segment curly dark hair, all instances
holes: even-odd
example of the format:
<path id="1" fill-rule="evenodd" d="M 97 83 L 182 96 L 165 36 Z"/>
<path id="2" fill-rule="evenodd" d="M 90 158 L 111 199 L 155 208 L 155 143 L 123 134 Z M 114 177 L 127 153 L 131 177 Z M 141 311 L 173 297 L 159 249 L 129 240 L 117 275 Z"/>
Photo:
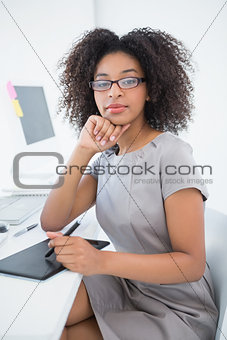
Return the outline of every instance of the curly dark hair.
<path id="1" fill-rule="evenodd" d="M 145 119 L 152 128 L 163 131 L 169 131 L 178 135 L 178 131 L 186 129 L 189 121 L 192 121 L 193 99 L 193 86 L 188 74 L 194 72 L 191 60 L 191 55 L 190 51 L 186 49 L 183 43 L 173 37 L 168 33 L 146 27 L 147 28 L 136 28 L 119 38 L 115 33 L 107 29 L 99 28 L 85 32 L 81 39 L 72 44 L 72 48 L 58 63 L 58 69 L 63 67 L 64 69 L 60 76 L 60 86 L 63 86 L 63 96 L 59 99 L 57 115 L 66 107 L 64 117 L 74 126 L 77 131 L 82 129 L 90 115 L 97 114 L 98 110 L 94 98 L 93 90 L 88 85 L 89 81 L 93 80 L 95 69 L 98 62 L 106 55 L 118 51 L 122 51 L 136 58 L 139 62 L 144 72 L 150 101 L 146 101 L 144 111 Z"/>

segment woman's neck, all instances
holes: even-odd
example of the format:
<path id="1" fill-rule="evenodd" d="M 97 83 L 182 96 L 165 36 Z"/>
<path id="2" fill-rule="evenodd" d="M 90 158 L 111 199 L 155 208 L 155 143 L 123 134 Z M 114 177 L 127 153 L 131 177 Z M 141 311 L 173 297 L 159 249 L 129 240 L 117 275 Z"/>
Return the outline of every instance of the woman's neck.
<path id="1" fill-rule="evenodd" d="M 141 148 L 150 141 L 162 132 L 157 130 L 156 130 L 149 126 L 148 123 L 144 122 L 143 125 L 139 125 L 136 127 L 132 125 L 129 127 L 119 139 L 118 141 L 119 151 L 117 155 L 122 155 L 125 153 L 135 151 Z"/>

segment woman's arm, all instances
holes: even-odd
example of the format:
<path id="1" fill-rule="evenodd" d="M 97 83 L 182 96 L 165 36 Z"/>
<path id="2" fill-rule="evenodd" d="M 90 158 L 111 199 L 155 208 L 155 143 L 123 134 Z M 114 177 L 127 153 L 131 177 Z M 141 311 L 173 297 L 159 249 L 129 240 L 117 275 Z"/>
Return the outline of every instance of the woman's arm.
<path id="1" fill-rule="evenodd" d="M 94 153 L 90 152 L 77 144 L 67 164 L 67 174 L 64 175 L 64 181 L 63 185 L 58 188 L 51 190 L 49 194 L 41 214 L 41 225 L 43 230 L 56 231 L 61 229 L 70 222 L 69 217 L 73 208 L 73 205 L 75 201 L 75 197 L 77 194 L 77 189 L 80 181 L 83 174 L 80 170 L 83 165 L 84 168 L 88 164 Z M 84 199 L 84 206 L 88 205 L 89 201 L 91 204 L 94 198 L 94 201 L 96 193 L 93 189 L 87 192 L 87 200 Z M 75 166 L 72 168 L 71 175 L 69 170 L 70 166 Z M 90 187 L 95 185 L 91 183 L 88 183 Z M 77 217 L 74 211 L 74 218 Z M 88 178 L 85 178 L 86 182 L 87 182 Z M 80 210 L 79 204 L 77 204 Z"/>
<path id="2" fill-rule="evenodd" d="M 171 284 L 176 283 L 191 282 L 199 280 L 204 275 L 206 261 L 204 231 L 204 212 L 202 196 L 200 192 L 194 188 L 182 189 L 169 196 L 164 203 L 167 225 L 172 247 L 174 251 L 168 253 L 149 255 L 104 251 L 100 252 L 100 274 L 106 274 L 113 275 L 125 278 L 158 284 Z"/>
<path id="3" fill-rule="evenodd" d="M 84 171 L 90 160 L 97 152 L 101 152 L 106 150 L 113 146 L 124 132 L 129 128 L 130 124 L 124 125 L 114 125 L 107 119 L 94 115 L 90 115 L 80 134 L 78 142 L 67 164 L 67 173 L 64 177 L 64 181 L 63 185 L 56 189 L 52 189 L 48 196 L 41 215 L 41 225 L 43 230 L 47 231 L 58 231 L 68 224 L 71 220 L 75 218 L 92 206 L 95 202 L 97 187 L 97 181 L 90 176 L 86 176 L 81 180 Z M 103 139 L 107 141 L 104 147 L 100 144 Z M 113 134 L 115 137 L 114 141 L 110 141 L 109 137 Z M 69 173 L 69 166 L 75 166 L 72 169 L 72 174 Z M 96 138 L 101 137 L 98 146 Z M 93 132 L 96 130 L 98 131 L 97 135 Z"/>

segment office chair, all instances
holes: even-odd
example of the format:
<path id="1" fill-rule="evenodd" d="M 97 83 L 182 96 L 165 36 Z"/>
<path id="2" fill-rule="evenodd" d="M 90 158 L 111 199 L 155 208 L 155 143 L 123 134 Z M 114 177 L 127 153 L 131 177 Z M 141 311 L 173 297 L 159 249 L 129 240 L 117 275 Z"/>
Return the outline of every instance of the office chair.
<path id="1" fill-rule="evenodd" d="M 219 310 L 219 317 L 217 330 L 215 340 L 227 340 L 227 311 L 226 307 L 227 303 L 227 216 L 213 209 L 207 208 L 205 210 L 205 234 L 206 256 L 206 260 L 210 268 L 212 278 L 214 285 L 216 304 Z"/>

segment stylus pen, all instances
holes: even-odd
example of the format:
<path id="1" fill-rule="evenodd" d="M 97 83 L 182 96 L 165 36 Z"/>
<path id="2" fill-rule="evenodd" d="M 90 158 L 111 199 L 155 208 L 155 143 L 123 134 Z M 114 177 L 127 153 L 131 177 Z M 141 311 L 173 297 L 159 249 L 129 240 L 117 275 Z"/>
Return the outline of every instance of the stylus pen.
<path id="1" fill-rule="evenodd" d="M 72 234 L 73 232 L 80 224 L 77 220 L 75 223 L 75 224 L 72 225 L 66 233 L 61 236 L 68 236 Z M 50 249 L 50 251 L 49 249 L 45 255 L 45 257 L 49 257 L 54 251 L 54 247 Z"/>
<path id="2" fill-rule="evenodd" d="M 33 224 L 21 230 L 13 235 L 13 236 L 17 237 L 34 228 L 39 225 L 37 224 L 39 223 L 34 223 L 36 224 Z"/>

